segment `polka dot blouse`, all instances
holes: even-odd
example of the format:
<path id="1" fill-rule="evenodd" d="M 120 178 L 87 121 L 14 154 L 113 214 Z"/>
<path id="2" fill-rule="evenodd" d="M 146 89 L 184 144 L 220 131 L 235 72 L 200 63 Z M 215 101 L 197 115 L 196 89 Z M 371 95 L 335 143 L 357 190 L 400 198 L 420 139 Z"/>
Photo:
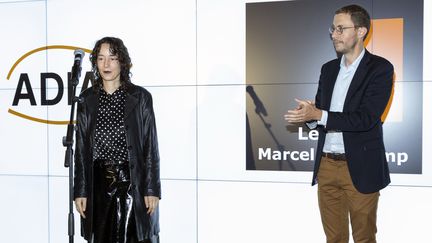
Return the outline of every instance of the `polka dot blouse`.
<path id="1" fill-rule="evenodd" d="M 102 88 L 99 93 L 99 104 L 97 114 L 96 128 L 95 141 L 94 160 L 102 160 L 109 161 L 112 163 L 122 163 L 126 161 L 128 157 L 126 145 L 126 139 L 124 121 L 124 115 L 126 96 L 124 89 L 120 88 L 110 95 Z"/>

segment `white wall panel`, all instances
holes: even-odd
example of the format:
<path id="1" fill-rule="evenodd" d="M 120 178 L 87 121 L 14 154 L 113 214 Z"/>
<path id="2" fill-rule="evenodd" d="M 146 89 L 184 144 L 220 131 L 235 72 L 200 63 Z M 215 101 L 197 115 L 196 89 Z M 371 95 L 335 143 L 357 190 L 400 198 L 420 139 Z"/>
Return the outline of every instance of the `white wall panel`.
<path id="1" fill-rule="evenodd" d="M 45 0 L 0 0 L 1 5 L 2 4 L 4 3 L 8 3 L 23 2 L 45 2 Z"/>
<path id="2" fill-rule="evenodd" d="M 68 242 L 68 227 L 69 199 L 69 184 L 68 177 L 65 177 L 49 177 L 49 197 L 48 195 L 49 203 L 49 217 L 50 227 L 49 234 L 50 242 Z M 81 237 L 80 218 L 78 213 L 75 208 L 75 204 L 73 204 L 75 225 L 74 226 L 75 233 L 74 242 L 77 243 L 84 243 L 88 242 Z"/>
<path id="3" fill-rule="evenodd" d="M 410 242 L 430 242 L 431 238 L 430 233 L 430 219 L 432 216 L 432 209 L 431 205 L 432 197 L 432 188 L 428 187 L 410 187 L 390 186 L 380 192 L 378 211 L 378 225 L 377 242 L 393 242 L 397 243 Z"/>
<path id="4" fill-rule="evenodd" d="M 48 218 L 48 178 L 44 176 L 0 176 L 0 190 L 2 193 L 2 199 L 0 204 L 2 209 L 2 215 L 0 218 L 1 234 L 0 236 L 1 242 L 14 242 L 18 243 L 33 242 L 48 242 L 49 223 Z"/>
<path id="5" fill-rule="evenodd" d="M 199 181 L 198 200 L 199 204 L 198 217 L 199 230 L 198 235 L 198 242 L 225 242 L 229 243 L 244 242 L 254 243 L 265 242 L 279 243 L 288 242 L 322 242 L 325 238 L 321 223 L 316 192 L 317 188 L 304 184 L 280 183 L 236 182 L 208 181 Z M 432 197 L 431 188 L 417 187 L 395 187 L 391 186 L 381 191 L 378 214 L 378 225 L 377 242 L 426 242 L 430 239 L 427 220 L 432 216 L 430 204 Z"/>
<path id="6" fill-rule="evenodd" d="M 134 82 L 141 85 L 196 84 L 195 75 L 196 71 L 195 64 L 195 0 L 179 1 L 172 0 L 160 1 L 153 0 L 149 1 L 139 1 L 135 0 L 121 1 L 110 0 L 106 1 L 84 1 L 48 0 L 48 44 L 76 45 L 92 49 L 97 39 L 106 36 L 115 36 L 123 39 L 129 51 L 134 66 L 131 70 Z"/>
<path id="7" fill-rule="evenodd" d="M 12 67 L 19 58 L 26 53 L 34 49 L 45 46 L 46 41 L 46 28 L 45 24 L 46 20 L 45 2 L 38 1 L 30 2 L 4 3 L 0 4 L 0 14 L 2 21 L 0 21 L 0 28 L 2 32 L 2 43 L 0 50 L 2 57 L 0 61 L 0 88 L 10 88 L 15 89 L 19 78 L 20 73 L 35 73 L 35 77 L 31 77 L 33 89 L 39 87 L 38 72 L 46 70 L 46 59 L 43 51 L 40 55 L 32 55 L 22 60 L 11 74 L 10 80 L 7 80 L 8 73 L 10 72 Z"/>
<path id="8" fill-rule="evenodd" d="M 231 86 L 209 87 L 202 86 L 198 88 L 198 143 L 199 179 L 232 179 L 240 175 L 245 169 L 245 127 L 245 117 L 244 86 Z"/>
<path id="9" fill-rule="evenodd" d="M 204 0 L 197 1 L 197 30 L 198 84 L 241 84 L 245 83 L 245 3 L 243 0 L 224 0 L 220 1 Z"/>
<path id="10" fill-rule="evenodd" d="M 146 87 L 152 93 L 154 110 L 156 118 L 161 166 L 161 178 L 166 179 L 196 179 L 196 126 L 196 87 Z"/>
<path id="11" fill-rule="evenodd" d="M 162 199 L 160 202 L 160 225 L 161 231 L 160 238 L 160 242 L 192 242 L 190 243 L 197 242 L 197 209 L 198 205 L 197 200 L 196 185 L 196 181 L 186 180 L 162 180 Z"/>
<path id="12" fill-rule="evenodd" d="M 198 221 L 199 227 L 198 242 L 215 243 L 221 242 L 232 243 L 244 242 L 253 243 L 269 242 L 274 243 L 299 242 L 323 242 L 324 236 L 321 225 L 316 193 L 316 189 L 304 184 L 272 183 L 243 182 L 200 181 L 198 191 Z"/>
<path id="13" fill-rule="evenodd" d="M 47 115 L 47 108 L 40 106 L 31 106 L 29 100 L 21 100 L 18 107 L 11 106 L 15 91 L 11 90 L 0 90 L 0 132 L 1 136 L 0 143 L 0 149 L 2 156 L 0 160 L 0 174 L 33 175 L 47 175 L 47 124 L 31 121 L 9 113 L 9 109 L 34 117 L 42 119 L 46 119 Z M 40 91 L 35 88 L 34 92 Z"/>

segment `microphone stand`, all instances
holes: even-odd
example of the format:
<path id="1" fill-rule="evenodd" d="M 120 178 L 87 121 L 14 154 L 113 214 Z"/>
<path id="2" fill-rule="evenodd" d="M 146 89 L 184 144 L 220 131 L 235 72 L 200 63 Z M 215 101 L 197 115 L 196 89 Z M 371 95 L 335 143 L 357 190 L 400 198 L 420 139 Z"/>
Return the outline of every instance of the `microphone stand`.
<path id="1" fill-rule="evenodd" d="M 74 222 L 73 203 L 74 199 L 73 186 L 73 177 L 74 173 L 73 168 L 73 157 L 74 159 L 73 152 L 73 136 L 75 125 L 74 126 L 75 108 L 75 104 L 81 100 L 76 96 L 76 88 L 78 84 L 81 71 L 81 67 L 76 67 L 75 64 L 72 68 L 72 75 L 71 79 L 72 91 L 72 98 L 70 116 L 69 124 L 68 124 L 66 137 L 65 135 L 62 140 L 64 148 L 65 146 L 66 148 L 64 166 L 69 168 L 69 204 L 68 225 L 68 229 L 69 243 L 74 243 Z"/>

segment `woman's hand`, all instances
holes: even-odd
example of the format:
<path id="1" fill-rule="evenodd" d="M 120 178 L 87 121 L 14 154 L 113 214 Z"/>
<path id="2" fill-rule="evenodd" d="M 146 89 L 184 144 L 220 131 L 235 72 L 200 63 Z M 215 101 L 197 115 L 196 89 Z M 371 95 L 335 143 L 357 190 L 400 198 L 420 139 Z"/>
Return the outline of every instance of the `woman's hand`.
<path id="1" fill-rule="evenodd" d="M 159 198 L 154 196 L 144 196 L 145 205 L 147 209 L 147 213 L 150 214 L 152 214 L 155 210 L 158 205 L 159 201 Z"/>

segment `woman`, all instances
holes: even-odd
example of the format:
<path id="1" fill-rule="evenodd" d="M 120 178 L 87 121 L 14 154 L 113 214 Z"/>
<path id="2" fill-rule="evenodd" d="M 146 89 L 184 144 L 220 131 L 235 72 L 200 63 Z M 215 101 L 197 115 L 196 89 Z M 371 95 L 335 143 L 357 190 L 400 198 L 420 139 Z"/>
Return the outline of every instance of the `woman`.
<path id="1" fill-rule="evenodd" d="M 82 102 L 78 104 L 77 119 L 75 162 L 74 193 L 76 207 L 81 216 L 82 235 L 88 242 L 97 243 L 110 243 L 159 242 L 158 202 L 161 196 L 159 169 L 159 158 L 156 129 L 151 94 L 143 88 L 132 84 L 130 80 L 131 61 L 126 47 L 120 39 L 112 37 L 106 37 L 97 41 L 90 57 L 95 80 L 93 87 L 86 90 L 80 95 Z"/>

